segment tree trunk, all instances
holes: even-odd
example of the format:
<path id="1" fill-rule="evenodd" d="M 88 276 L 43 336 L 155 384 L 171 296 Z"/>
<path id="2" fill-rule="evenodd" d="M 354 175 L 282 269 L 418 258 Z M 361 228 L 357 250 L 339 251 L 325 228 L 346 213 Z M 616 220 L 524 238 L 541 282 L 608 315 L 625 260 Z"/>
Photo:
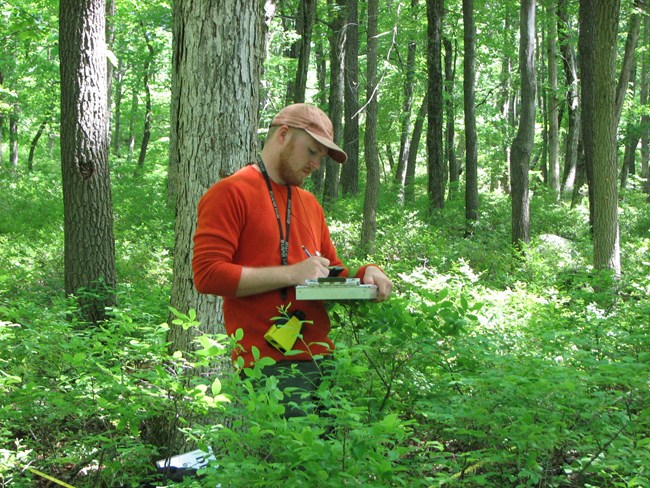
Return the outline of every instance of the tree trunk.
<path id="1" fill-rule="evenodd" d="M 413 41 L 408 42 L 407 60 L 405 70 L 406 71 L 403 89 L 404 96 L 400 121 L 401 128 L 400 149 L 394 179 L 400 189 L 402 189 L 404 184 L 405 171 L 408 159 L 410 138 L 413 99 L 414 91 L 415 65 L 417 43 Z"/>
<path id="2" fill-rule="evenodd" d="M 18 167 L 18 108 L 17 104 L 13 104 L 12 112 L 10 113 L 9 120 L 9 133 L 10 155 L 10 166 L 13 171 L 17 173 Z"/>
<path id="3" fill-rule="evenodd" d="M 30 149 L 28 159 L 28 164 L 27 166 L 30 173 L 33 171 L 33 165 L 34 155 L 35 149 L 40 138 L 41 137 L 46 126 L 49 121 L 49 117 L 46 117 L 41 123 L 37 132 L 32 140 L 30 145 Z"/>
<path id="4" fill-rule="evenodd" d="M 192 259 L 192 240 L 196 226 L 197 206 L 201 197 L 214 183 L 255 159 L 257 151 L 258 93 L 264 50 L 264 1 L 231 0 L 201 1 L 178 0 L 174 5 L 170 165 L 175 176 L 169 183 L 176 186 L 172 191 L 176 198 L 174 265 L 171 295 L 171 306 L 186 314 L 189 309 L 195 309 L 203 331 L 223 331 L 220 300 L 213 296 L 199 294 L 193 286 Z M 190 350 L 195 332 L 172 325 L 168 336 L 172 350 Z"/>
<path id="5" fill-rule="evenodd" d="M 635 175 L 635 169 L 636 151 L 640 138 L 640 128 L 634 118 L 629 117 L 626 124 L 624 139 L 625 143 L 624 148 L 623 162 L 621 167 L 620 186 L 621 195 L 623 194 L 627 184 L 628 175 Z M 636 65 L 633 66 L 629 84 L 629 89 L 633 98 L 636 86 Z"/>
<path id="6" fill-rule="evenodd" d="M 450 191 L 458 191 L 458 183 L 460 172 L 456 158 L 455 151 L 455 109 L 453 97 L 454 82 L 455 76 L 455 68 L 456 50 L 449 38 L 444 38 L 443 42 L 445 53 L 445 110 L 446 118 L 445 141 L 445 160 L 448 168 L 450 187 Z"/>
<path id="7" fill-rule="evenodd" d="M 535 122 L 536 86 L 535 61 L 535 0 L 522 0 L 520 14 L 519 66 L 521 81 L 521 106 L 518 130 L 512 145 L 511 179 L 512 195 L 512 242 L 516 249 L 521 249 L 523 244 L 529 243 L 530 237 L 529 181 L 528 175 L 534 139 Z"/>
<path id="8" fill-rule="evenodd" d="M 608 269 L 619 275 L 621 271 L 618 214 L 617 174 L 616 155 L 616 130 L 617 126 L 615 77 L 616 69 L 616 41 L 619 12 L 619 0 L 597 0 L 595 7 L 595 44 L 591 47 L 595 50 L 594 83 L 593 140 L 585 140 L 585 145 L 594 144 L 593 175 L 594 197 L 594 221 L 593 230 L 594 252 L 594 266 L 598 269 Z"/>
<path id="9" fill-rule="evenodd" d="M 332 28 L 329 39 L 330 47 L 330 80 L 329 103 L 329 116 L 333 125 L 334 141 L 340 143 L 343 127 L 342 121 L 343 103 L 343 57 L 345 0 L 338 0 L 334 3 L 330 0 L 329 5 L 331 10 Z M 341 165 L 330 158 L 326 158 L 325 169 L 325 180 L 323 194 L 323 200 L 325 204 L 334 200 L 338 197 L 339 179 Z"/>
<path id="10" fill-rule="evenodd" d="M 359 48 L 358 31 L 358 0 L 346 0 L 347 12 L 347 21 L 345 29 L 345 59 L 344 82 L 344 94 L 345 98 L 344 113 L 345 124 L 344 129 L 344 149 L 348 156 L 348 160 L 343 166 L 341 174 L 341 184 L 343 196 L 355 196 L 358 192 L 359 139 L 358 96 L 359 75 L 358 52 Z"/>
<path id="11" fill-rule="evenodd" d="M 508 8 L 505 12 L 506 16 L 503 23 L 503 44 L 504 48 L 502 56 L 499 81 L 501 86 L 499 103 L 501 119 L 502 148 L 505 165 L 496 165 L 492 171 L 490 177 L 490 189 L 493 191 L 501 187 L 504 192 L 509 194 L 510 190 L 509 183 L 509 169 L 511 161 L 511 155 L 510 153 L 512 141 L 515 130 L 515 93 L 512 82 L 513 60 L 509 46 L 514 45 L 514 31 L 513 20 Z"/>
<path id="12" fill-rule="evenodd" d="M 593 145 L 594 137 L 593 131 L 595 102 L 594 93 L 595 76 L 594 69 L 596 57 L 594 47 L 596 37 L 595 30 L 595 7 L 597 2 L 602 0 L 580 0 L 579 13 L 579 59 L 581 106 L 581 124 L 582 152 L 584 175 L 587 183 L 589 203 L 589 219 L 590 225 L 593 231 L 594 214 L 593 179 L 594 149 Z M 577 188 L 574 194 L 574 201 L 576 200 Z"/>
<path id="13" fill-rule="evenodd" d="M 140 24 L 144 31 L 144 36 L 149 54 L 145 61 L 144 66 L 143 85 L 145 92 L 145 115 L 143 133 L 138 161 L 138 166 L 141 170 L 143 168 L 149 141 L 151 134 L 151 116 L 152 112 L 151 91 L 149 83 L 151 65 L 155 56 L 155 51 L 146 30 L 144 23 L 140 20 Z"/>
<path id="14" fill-rule="evenodd" d="M 548 84 L 547 108 L 548 122 L 548 162 L 547 167 L 548 181 L 548 185 L 557 200 L 559 200 L 561 187 L 560 176 L 559 149 L 559 117 L 558 76 L 557 55 L 556 51 L 557 39 L 557 22 L 556 15 L 555 0 L 550 0 L 547 6 L 548 24 L 547 42 Z"/>
<path id="15" fill-rule="evenodd" d="M 650 56 L 646 54 L 643 58 L 641 70 L 640 93 L 640 105 L 646 109 L 641 118 L 641 176 L 644 182 L 643 187 L 644 191 L 650 195 L 650 118 L 647 111 L 648 103 L 648 96 L 650 81 Z M 650 45 L 650 16 L 644 16 L 643 39 L 643 45 L 646 46 Z"/>
<path id="16" fill-rule="evenodd" d="M 105 318 L 105 308 L 115 303 L 114 289 L 116 282 L 111 185 L 108 164 L 108 129 L 105 38 L 105 0 L 71 0 L 60 3 L 59 48 L 61 80 L 61 153 L 64 208 L 64 277 L 66 294 L 78 295 L 81 316 L 87 321 L 97 323 Z"/>
<path id="17" fill-rule="evenodd" d="M 377 44 L 378 0 L 368 0 L 367 6 L 368 10 L 367 37 L 367 71 L 366 76 L 367 80 L 366 91 L 366 120 L 364 136 L 364 154 L 366 163 L 367 179 L 365 193 L 363 219 L 361 237 L 361 246 L 368 254 L 373 255 L 376 237 L 377 217 L 377 208 L 380 180 L 377 139 L 377 120 L 378 104 L 376 91 L 377 87 Z"/>
<path id="18" fill-rule="evenodd" d="M 474 22 L 474 0 L 463 0 L 464 44 L 465 48 L 464 59 L 464 76 L 463 80 L 464 102 L 465 146 L 466 157 L 465 172 L 466 183 L 465 198 L 465 216 L 467 223 L 476 222 L 479 218 L 478 185 L 477 146 L 477 137 L 475 103 L 475 46 L 476 30 Z"/>
<path id="19" fill-rule="evenodd" d="M 313 27 L 316 13 L 316 0 L 300 0 L 299 17 L 299 21 L 297 24 L 297 34 L 301 37 L 298 41 L 298 64 L 296 72 L 296 76 L 294 100 L 295 103 L 301 103 L 305 101 L 305 96 L 307 81 Z"/>
<path id="20" fill-rule="evenodd" d="M 114 121 L 115 119 L 113 138 L 112 143 L 113 151 L 116 157 L 120 157 L 121 140 L 120 142 L 121 134 L 121 105 L 123 94 L 123 78 L 122 61 L 120 57 L 115 75 L 115 100 Z"/>
<path id="21" fill-rule="evenodd" d="M 406 170 L 405 181 L 404 196 L 405 202 L 413 202 L 415 198 L 415 185 L 414 185 L 417 156 L 424 125 L 427 114 L 428 104 L 428 96 L 425 96 L 418 111 L 414 125 L 412 138 L 410 144 L 409 157 Z"/>
<path id="22" fill-rule="evenodd" d="M 447 174 L 446 176 L 443 154 L 443 81 L 441 60 L 442 44 L 442 19 L 444 11 L 443 0 L 427 0 L 428 34 L 428 45 L 427 52 L 429 105 L 428 110 L 427 146 L 428 160 L 428 189 L 429 201 L 431 209 L 439 209 L 444 208 Z"/>
<path id="23" fill-rule="evenodd" d="M 580 112 L 578 88 L 579 83 L 574 49 L 569 39 L 569 33 L 572 29 L 567 10 L 567 0 L 558 0 L 558 41 L 565 74 L 566 88 L 566 103 L 568 118 L 564 157 L 564 168 L 562 180 L 562 192 L 571 194 L 576 181 L 578 157 L 578 147 L 580 132 Z"/>
<path id="24" fill-rule="evenodd" d="M 621 69 L 615 94 L 615 119 L 617 128 L 621 115 L 624 101 L 634 64 L 634 56 L 637 45 L 640 29 L 639 0 L 635 0 L 634 5 L 633 12 L 630 16 L 629 21 L 628 32 Z M 620 0 L 614 0 L 619 2 L 620 6 Z"/>

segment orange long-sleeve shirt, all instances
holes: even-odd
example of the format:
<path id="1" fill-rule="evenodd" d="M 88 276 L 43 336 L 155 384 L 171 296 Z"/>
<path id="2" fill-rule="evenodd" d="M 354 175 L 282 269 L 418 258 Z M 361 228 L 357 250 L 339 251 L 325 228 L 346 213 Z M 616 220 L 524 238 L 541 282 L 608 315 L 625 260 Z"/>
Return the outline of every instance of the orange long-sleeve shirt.
<path id="1" fill-rule="evenodd" d="M 277 220 L 263 175 L 254 166 L 247 166 L 233 175 L 218 182 L 208 190 L 199 203 L 197 228 L 194 237 L 193 271 L 195 288 L 200 292 L 222 296 L 225 326 L 228 334 L 234 334 L 240 327 L 244 332 L 240 350 L 233 351 L 233 361 L 238 355 L 243 357 L 248 367 L 253 360 L 252 347 L 258 347 L 262 357 L 268 356 L 276 360 L 309 360 L 313 355 L 330 354 L 335 346 L 329 338 L 330 321 L 322 301 L 296 301 L 294 287 L 288 288 L 286 299 L 282 299 L 280 290 L 239 298 L 235 297 L 243 266 L 258 267 L 277 266 L 281 264 L 279 230 Z M 292 187 L 292 209 L 289 241 L 288 264 L 294 264 L 307 258 L 301 246 L 313 253 L 317 252 L 329 259 L 331 265 L 342 265 L 330 237 L 321 206 L 312 194 L 300 188 Z M 291 311 L 301 310 L 313 324 L 305 324 L 302 331 L 304 343 L 297 341 L 293 349 L 303 350 L 303 354 L 286 356 L 268 344 L 263 336 L 272 324 L 271 318 L 278 316 L 278 306 L 289 304 Z M 287 201 L 287 187 L 272 183 L 284 233 Z M 363 276 L 364 267 L 357 272 L 357 276 Z"/>

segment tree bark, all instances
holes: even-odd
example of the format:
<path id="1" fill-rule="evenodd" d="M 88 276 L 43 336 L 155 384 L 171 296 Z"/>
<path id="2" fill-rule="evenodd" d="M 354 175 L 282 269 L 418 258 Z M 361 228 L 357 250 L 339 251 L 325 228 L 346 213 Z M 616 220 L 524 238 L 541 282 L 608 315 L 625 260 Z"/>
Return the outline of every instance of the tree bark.
<path id="1" fill-rule="evenodd" d="M 413 131 L 413 133 L 410 144 L 409 157 L 407 165 L 405 179 L 404 196 L 405 202 L 413 202 L 415 198 L 415 185 L 414 185 L 417 156 L 428 108 L 428 95 L 426 95 L 422 101 L 415 120 Z"/>
<path id="2" fill-rule="evenodd" d="M 643 190 L 650 196 L 650 117 L 646 109 L 641 118 L 641 176 L 643 180 Z M 650 57 L 647 53 L 643 58 L 641 69 L 640 94 L 640 104 L 647 109 L 648 103 L 648 96 L 650 81 Z M 650 16 L 644 16 L 643 39 L 643 45 L 646 46 L 650 45 Z"/>
<path id="3" fill-rule="evenodd" d="M 580 110 L 578 88 L 579 83 L 574 49 L 569 39 L 569 32 L 573 30 L 569 18 L 567 10 L 567 0 L 558 0 L 558 41 L 565 75 L 566 91 L 565 95 L 568 121 L 564 155 L 564 167 L 561 186 L 563 193 L 572 193 L 576 181 L 578 158 L 578 148 L 580 132 Z"/>
<path id="4" fill-rule="evenodd" d="M 27 168 L 30 173 L 33 171 L 33 163 L 35 150 L 38 142 L 43 133 L 43 132 L 49 121 L 49 117 L 46 117 L 41 123 L 37 132 L 31 142 L 28 160 Z"/>
<path id="5" fill-rule="evenodd" d="M 116 283 L 111 185 L 108 164 L 108 128 L 105 38 L 105 0 L 71 0 L 60 3 L 59 26 L 61 89 L 61 152 L 64 210 L 64 278 L 66 295 L 78 295 L 80 312 L 84 320 L 95 323 L 104 319 L 106 307 L 115 304 L 114 288 Z"/>
<path id="6" fill-rule="evenodd" d="M 619 12 L 619 0 L 597 0 L 595 6 L 595 43 L 592 47 L 595 51 L 594 80 L 593 141 L 585 140 L 585 145 L 594 144 L 593 175 L 594 197 L 594 221 L 593 230 L 594 252 L 594 268 L 611 270 L 618 276 L 621 270 L 618 213 L 617 174 L 616 153 L 616 131 L 617 125 L 615 72 L 616 74 L 616 41 Z"/>
<path id="7" fill-rule="evenodd" d="M 630 79 L 634 64 L 634 57 L 638 41 L 640 30 L 640 16 L 638 12 L 640 7 L 639 0 L 635 0 L 632 14 L 630 15 L 629 22 L 628 31 L 622 64 L 615 95 L 615 115 L 616 125 L 618 126 L 623 107 L 625 96 L 628 90 Z"/>
<path id="8" fill-rule="evenodd" d="M 329 39 L 330 47 L 330 80 L 329 103 L 329 116 L 333 125 L 334 141 L 340 143 L 343 127 L 342 121 L 343 105 L 343 57 L 345 0 L 337 0 L 333 4 L 331 0 L 329 4 L 331 9 L 332 28 Z M 323 194 L 323 200 L 325 204 L 338 198 L 339 178 L 341 165 L 330 158 L 326 158 L 325 171 L 325 178 Z"/>
<path id="9" fill-rule="evenodd" d="M 557 54 L 556 50 L 557 42 L 557 22 L 556 15 L 555 0 L 549 0 L 547 7 L 548 22 L 547 45 L 548 83 L 547 109 L 548 121 L 548 162 L 547 166 L 548 181 L 548 185 L 557 200 L 559 200 L 561 186 L 560 175 L 559 152 L 559 108 L 558 85 L 558 77 Z"/>
<path id="10" fill-rule="evenodd" d="M 377 116 L 378 110 L 377 91 L 377 48 L 378 44 L 377 33 L 378 11 L 378 0 L 368 0 L 367 6 L 368 10 L 367 35 L 367 69 L 366 75 L 367 79 L 366 92 L 366 120 L 364 136 L 364 153 L 366 164 L 367 177 L 364 202 L 364 208 L 361 238 L 361 246 L 369 255 L 373 254 L 375 245 L 377 221 L 377 208 L 380 180 L 377 139 Z"/>
<path id="11" fill-rule="evenodd" d="M 464 45 L 465 45 L 463 86 L 464 98 L 465 150 L 466 154 L 465 173 L 466 182 L 465 197 L 465 216 L 467 223 L 476 222 L 479 218 L 478 185 L 477 146 L 477 137 L 475 103 L 475 46 L 476 28 L 474 22 L 474 0 L 463 0 Z"/>
<path id="12" fill-rule="evenodd" d="M 193 286 L 192 259 L 192 241 L 196 225 L 197 205 L 202 196 L 214 183 L 255 159 L 257 151 L 257 136 L 259 88 L 264 49 L 264 1 L 233 0 L 203 1 L 178 0 L 174 5 L 170 163 L 175 178 L 169 182 L 175 186 L 172 192 L 176 197 L 174 265 L 171 295 L 171 306 L 186 314 L 189 309 L 195 309 L 203 331 L 223 331 L 220 300 L 213 296 L 199 294 Z M 195 332 L 172 326 L 168 335 L 172 350 L 190 350 Z"/>
<path id="13" fill-rule="evenodd" d="M 294 100 L 295 103 L 301 103 L 305 101 L 305 96 L 311 46 L 312 34 L 316 11 L 316 0 L 300 0 L 299 17 L 299 21 L 297 24 L 297 32 L 300 37 L 298 43 L 299 47 L 298 60 L 298 64 L 296 72 L 296 76 Z"/>
<path id="14" fill-rule="evenodd" d="M 516 249 L 521 249 L 522 245 L 530 242 L 529 179 L 528 175 L 534 139 L 536 94 L 535 51 L 535 0 L 522 0 L 520 14 L 519 66 L 521 82 L 521 104 L 519 126 L 512 147 L 511 175 L 512 199 L 512 242 Z"/>
<path id="15" fill-rule="evenodd" d="M 458 191 L 458 183 L 460 172 L 455 152 L 455 106 L 453 98 L 453 94 L 455 75 L 455 70 L 456 50 L 449 38 L 444 38 L 443 42 L 445 54 L 445 112 L 446 118 L 445 141 L 445 153 L 444 158 L 448 169 L 450 186 L 450 191 Z"/>
<path id="16" fill-rule="evenodd" d="M 428 68 L 428 89 L 429 95 L 427 141 L 428 165 L 428 192 L 430 208 L 435 209 L 444 208 L 447 174 L 446 176 L 443 154 L 443 115 L 444 111 L 443 98 L 443 80 L 441 60 L 442 46 L 442 34 L 443 0 L 427 0 L 428 34 L 427 62 Z"/>
<path id="17" fill-rule="evenodd" d="M 407 51 L 407 60 L 405 70 L 406 71 L 403 89 L 403 96 L 404 96 L 400 121 L 401 128 L 400 149 L 394 179 L 400 189 L 404 186 L 405 171 L 408 159 L 409 151 L 412 112 L 412 108 L 414 91 L 415 63 L 417 43 L 414 41 L 409 41 Z"/>
<path id="18" fill-rule="evenodd" d="M 359 75 L 358 58 L 359 43 L 358 38 L 358 0 L 346 0 L 347 12 L 347 24 L 345 28 L 345 59 L 344 82 L 344 94 L 345 98 L 344 113 L 345 124 L 344 129 L 344 148 L 348 156 L 348 160 L 343 166 L 341 174 L 341 184 L 343 196 L 355 196 L 358 192 L 359 139 L 358 96 Z"/>
<path id="19" fill-rule="evenodd" d="M 155 56 L 155 51 L 146 30 L 145 24 L 141 20 L 140 24 L 143 29 L 144 33 L 143 33 L 148 51 L 149 54 L 145 61 L 143 69 L 143 86 L 145 93 L 145 114 L 143 130 L 143 134 L 138 161 L 138 167 L 141 169 L 144 165 L 145 158 L 151 134 L 151 116 L 152 112 L 151 91 L 149 83 L 151 66 Z"/>

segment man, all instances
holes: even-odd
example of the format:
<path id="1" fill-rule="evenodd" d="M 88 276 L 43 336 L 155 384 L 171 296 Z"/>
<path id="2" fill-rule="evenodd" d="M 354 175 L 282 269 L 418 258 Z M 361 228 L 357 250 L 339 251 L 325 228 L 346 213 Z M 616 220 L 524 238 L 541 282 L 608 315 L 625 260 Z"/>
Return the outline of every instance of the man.
<path id="1" fill-rule="evenodd" d="M 310 104 L 294 104 L 283 109 L 273 119 L 259 160 L 217 183 L 207 191 L 199 203 L 197 228 L 194 238 L 193 270 L 196 289 L 200 292 L 222 296 L 226 331 L 230 335 L 240 328 L 244 333 L 237 349 L 233 351 L 233 360 L 238 367 L 250 367 L 257 357 L 271 357 L 281 366 L 294 365 L 305 373 L 313 368 L 314 358 L 330 355 L 335 347 L 328 336 L 330 323 L 323 301 L 296 301 L 295 286 L 304 284 L 306 280 L 329 276 L 329 266 L 342 266 L 330 237 L 322 209 L 314 196 L 300 187 L 308 176 L 320 168 L 323 158 L 328 156 L 343 164 L 348 156 L 334 143 L 332 124 L 326 114 Z M 300 336 L 289 355 L 273 346 L 264 337 L 283 306 L 291 314 L 299 311 L 304 322 Z M 386 300 L 391 293 L 392 283 L 380 268 L 374 265 L 365 265 L 355 273 L 364 283 L 378 286 L 377 301 Z M 344 268 L 342 276 L 348 276 L 348 270 Z"/>

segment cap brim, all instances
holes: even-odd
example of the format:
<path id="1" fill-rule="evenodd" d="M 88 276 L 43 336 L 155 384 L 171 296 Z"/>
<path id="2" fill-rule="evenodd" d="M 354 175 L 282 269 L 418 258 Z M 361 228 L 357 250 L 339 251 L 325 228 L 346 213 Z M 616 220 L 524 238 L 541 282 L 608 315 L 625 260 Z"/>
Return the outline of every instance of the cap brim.
<path id="1" fill-rule="evenodd" d="M 343 150 L 330 140 L 316 134 L 310 131 L 305 129 L 306 132 L 317 141 L 327 148 L 329 156 L 335 161 L 342 164 L 346 162 L 347 158 L 347 154 Z"/>

